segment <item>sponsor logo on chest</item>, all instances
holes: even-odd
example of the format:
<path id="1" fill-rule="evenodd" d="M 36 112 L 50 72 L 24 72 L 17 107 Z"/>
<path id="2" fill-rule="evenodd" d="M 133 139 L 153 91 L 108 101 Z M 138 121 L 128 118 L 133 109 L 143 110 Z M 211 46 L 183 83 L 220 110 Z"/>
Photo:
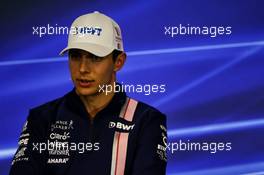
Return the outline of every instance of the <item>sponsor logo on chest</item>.
<path id="1" fill-rule="evenodd" d="M 109 121 L 109 128 L 113 128 L 125 131 L 129 131 L 133 130 L 133 129 L 135 125 L 136 124 L 125 124 L 121 122 L 115 122 L 111 121 L 110 123 Z"/>

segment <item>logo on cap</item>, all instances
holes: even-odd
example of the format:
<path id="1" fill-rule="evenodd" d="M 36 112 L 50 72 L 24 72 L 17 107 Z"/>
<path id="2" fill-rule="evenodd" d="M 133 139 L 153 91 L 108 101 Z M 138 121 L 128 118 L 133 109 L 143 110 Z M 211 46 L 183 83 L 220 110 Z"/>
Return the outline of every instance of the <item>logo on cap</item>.
<path id="1" fill-rule="evenodd" d="M 100 36 L 102 31 L 102 28 L 98 27 L 97 27 L 82 26 L 78 27 L 74 27 L 74 30 L 72 34 L 77 35 L 81 34 L 82 36 L 86 34 L 88 34 Z"/>

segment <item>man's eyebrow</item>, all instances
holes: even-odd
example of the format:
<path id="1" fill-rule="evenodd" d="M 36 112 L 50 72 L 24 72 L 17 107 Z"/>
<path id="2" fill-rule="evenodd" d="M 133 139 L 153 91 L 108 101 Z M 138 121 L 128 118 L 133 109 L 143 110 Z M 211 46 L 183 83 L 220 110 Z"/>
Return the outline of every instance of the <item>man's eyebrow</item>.
<path id="1" fill-rule="evenodd" d="M 98 56 L 92 53 L 88 52 L 86 55 L 86 57 L 93 58 L 104 58 L 104 56 Z"/>
<path id="2" fill-rule="evenodd" d="M 94 54 L 90 53 L 86 53 L 85 55 L 92 56 L 96 56 Z"/>

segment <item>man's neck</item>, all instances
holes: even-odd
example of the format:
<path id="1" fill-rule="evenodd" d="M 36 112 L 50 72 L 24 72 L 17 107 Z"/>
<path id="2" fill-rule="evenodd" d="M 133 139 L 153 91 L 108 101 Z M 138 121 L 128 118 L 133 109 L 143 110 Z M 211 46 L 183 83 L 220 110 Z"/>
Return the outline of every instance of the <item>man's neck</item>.
<path id="1" fill-rule="evenodd" d="M 103 92 L 99 94 L 91 96 L 80 96 L 80 98 L 84 104 L 87 112 L 89 113 L 90 117 L 94 118 L 98 112 L 105 108 L 110 102 L 114 95 L 114 94 L 113 90 L 112 92 L 108 93 L 107 94 Z"/>

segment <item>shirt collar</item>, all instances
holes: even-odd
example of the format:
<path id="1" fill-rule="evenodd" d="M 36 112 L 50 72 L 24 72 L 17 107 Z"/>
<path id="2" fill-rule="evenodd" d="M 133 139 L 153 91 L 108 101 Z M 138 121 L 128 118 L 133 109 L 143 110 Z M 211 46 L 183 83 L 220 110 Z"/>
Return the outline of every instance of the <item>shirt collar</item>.
<path id="1" fill-rule="evenodd" d="M 124 104 L 126 100 L 126 93 L 124 92 L 115 92 L 115 93 L 109 104 L 107 106 L 97 113 L 94 119 L 100 116 L 100 117 L 109 116 L 118 116 L 120 112 L 121 108 Z M 86 110 L 85 107 L 78 94 L 76 92 L 74 87 L 67 95 L 66 93 L 66 104 L 69 109 L 73 112 L 87 118 L 89 115 Z"/>

